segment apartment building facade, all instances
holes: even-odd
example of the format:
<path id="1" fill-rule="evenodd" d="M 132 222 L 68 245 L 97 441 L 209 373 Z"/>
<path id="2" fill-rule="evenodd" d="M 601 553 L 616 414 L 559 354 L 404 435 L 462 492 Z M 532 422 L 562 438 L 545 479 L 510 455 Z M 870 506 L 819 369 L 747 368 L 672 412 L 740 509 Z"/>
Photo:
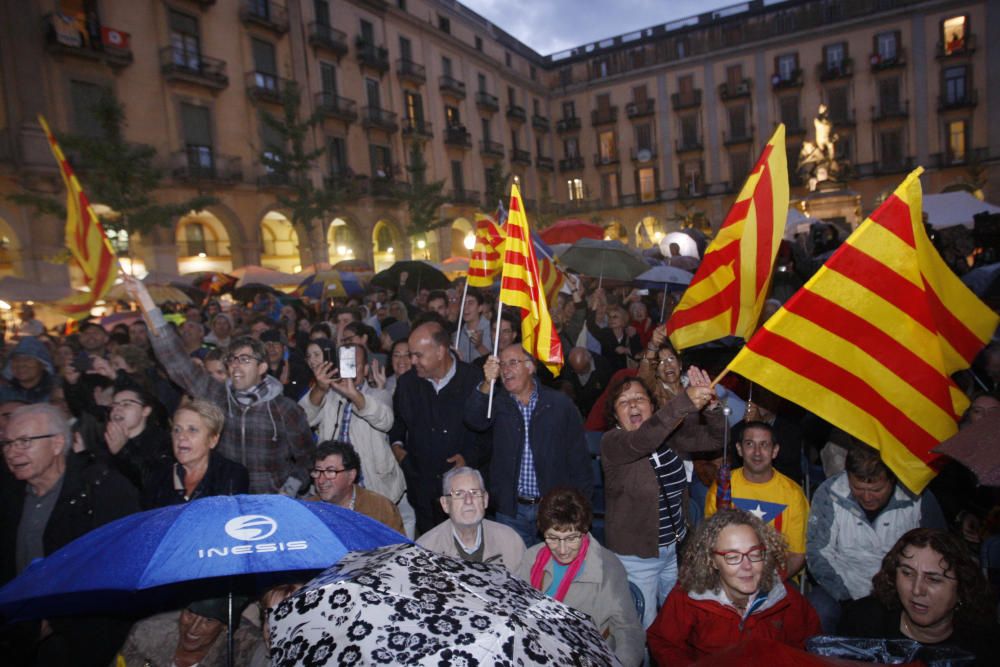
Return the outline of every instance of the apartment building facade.
<path id="1" fill-rule="evenodd" d="M 12 204 L 5 195 L 26 190 L 60 192 L 61 185 L 35 117 L 42 112 L 58 132 L 94 133 L 93 102 L 105 88 L 124 104 L 128 119 L 126 139 L 154 146 L 165 175 L 159 198 L 178 202 L 206 193 L 219 202 L 141 237 L 114 239 L 145 270 L 172 273 L 260 264 L 290 272 L 320 261 L 361 258 L 380 268 L 401 257 L 440 259 L 463 254 L 476 209 L 497 206 L 485 198 L 488 169 L 496 164 L 519 180 L 529 211 L 542 221 L 575 216 L 601 222 L 611 235 L 642 246 L 692 218 L 717 227 L 777 122 L 786 123 L 791 172 L 820 102 L 827 105 L 837 138 L 838 155 L 853 166 L 848 183 L 869 211 L 913 164 L 928 167 L 925 185 L 932 193 L 980 178 L 986 193 L 1000 192 L 992 159 L 1000 154 L 1000 129 L 996 129 L 997 67 L 988 67 L 1000 32 L 1000 12 L 990 3 L 917 0 L 749 2 L 544 57 L 457 2 L 438 0 L 163 0 L 141 4 L 116 0 L 0 1 L 0 170 L 0 272 L 46 282 L 66 282 L 66 269 L 50 261 L 62 248 L 63 223 Z M 323 115 L 307 144 L 326 149 L 309 178 L 318 187 L 335 185 L 348 195 L 325 219 L 294 226 L 277 201 L 284 185 L 260 158 L 277 141 L 260 114 L 281 114 L 280 93 L 289 78 L 299 85 L 304 112 Z M 429 181 L 445 181 L 444 226 L 428 234 L 411 234 L 404 198 L 411 176 L 406 169 L 412 142 L 421 144 Z M 793 180 L 793 196 L 805 196 L 805 186 Z"/>

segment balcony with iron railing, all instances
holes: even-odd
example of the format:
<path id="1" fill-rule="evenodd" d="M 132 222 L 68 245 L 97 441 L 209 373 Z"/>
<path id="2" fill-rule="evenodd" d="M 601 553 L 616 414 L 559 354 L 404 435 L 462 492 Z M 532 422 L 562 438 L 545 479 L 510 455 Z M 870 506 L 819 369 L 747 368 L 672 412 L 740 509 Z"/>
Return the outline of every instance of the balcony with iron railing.
<path id="1" fill-rule="evenodd" d="M 254 101 L 281 104 L 283 92 L 292 81 L 281 78 L 272 73 L 255 71 L 245 73 L 245 85 L 248 96 Z"/>
<path id="2" fill-rule="evenodd" d="M 675 152 L 679 154 L 689 152 L 693 152 L 702 151 L 704 147 L 702 138 L 699 136 L 691 136 L 683 137 L 683 136 L 675 141 Z"/>
<path id="3" fill-rule="evenodd" d="M 594 165 L 598 167 L 604 166 L 615 165 L 619 164 L 620 160 L 619 153 L 617 149 L 607 151 L 594 154 Z"/>
<path id="4" fill-rule="evenodd" d="M 609 106 L 609 107 L 592 110 L 591 117 L 592 126 L 598 126 L 616 123 L 618 114 L 618 106 Z"/>
<path id="5" fill-rule="evenodd" d="M 751 96 L 752 86 L 752 82 L 750 78 L 745 78 L 740 81 L 735 83 L 725 82 L 719 84 L 719 93 L 721 99 L 726 100 L 747 97 Z"/>
<path id="6" fill-rule="evenodd" d="M 531 166 L 531 157 L 529 151 L 517 148 L 512 148 L 510 154 L 510 159 L 511 163 L 526 166 Z"/>
<path id="7" fill-rule="evenodd" d="M 975 53 L 976 47 L 976 35 L 966 31 L 964 38 L 955 43 L 954 41 L 947 44 L 939 41 L 936 46 L 936 57 L 939 59 L 947 59 L 968 57 Z"/>
<path id="8" fill-rule="evenodd" d="M 905 67 L 906 63 L 906 50 L 901 46 L 896 48 L 895 53 L 889 56 L 884 56 L 876 52 L 870 55 L 870 65 L 872 73 L 891 69 Z"/>
<path id="9" fill-rule="evenodd" d="M 404 137 L 431 138 L 433 135 L 431 123 L 424 120 L 404 117 L 402 120 L 402 133 Z"/>
<path id="10" fill-rule="evenodd" d="M 974 108 L 978 102 L 978 91 L 975 89 L 967 89 L 959 93 L 953 92 L 940 94 L 938 98 L 938 111 L 943 112 L 952 110 Z"/>
<path id="11" fill-rule="evenodd" d="M 209 182 L 231 184 L 241 182 L 243 177 L 241 158 L 233 156 L 219 154 L 206 147 L 197 147 L 175 152 L 170 155 L 170 165 L 172 177 L 176 180 L 186 182 Z"/>
<path id="12" fill-rule="evenodd" d="M 550 118 L 537 114 L 533 114 L 531 118 L 532 126 L 534 129 L 540 132 L 549 132 L 551 128 Z"/>
<path id="13" fill-rule="evenodd" d="M 377 107 L 367 106 L 362 107 L 361 119 L 362 126 L 367 129 L 379 129 L 391 133 L 396 132 L 399 128 L 397 121 L 397 114 L 391 111 Z"/>
<path id="14" fill-rule="evenodd" d="M 955 152 L 950 150 L 943 153 L 935 153 L 930 155 L 929 167 L 933 168 L 944 168 L 952 166 L 963 165 L 982 162 L 988 159 L 989 151 L 987 147 L 979 147 L 960 153 Z"/>
<path id="15" fill-rule="evenodd" d="M 496 112 L 500 109 L 499 101 L 497 97 L 485 91 L 478 91 L 475 98 L 477 108 L 481 111 Z"/>
<path id="16" fill-rule="evenodd" d="M 101 61 L 114 68 L 126 67 L 133 62 L 133 53 L 129 44 L 130 35 L 123 31 L 104 26 L 98 26 L 99 34 L 84 36 L 82 31 L 67 30 L 60 17 L 55 14 L 47 14 L 44 18 L 44 44 L 46 51 L 55 55 L 75 57 L 93 61 Z"/>
<path id="17" fill-rule="evenodd" d="M 527 117 L 524 107 L 512 104 L 509 104 L 506 109 L 506 118 L 512 122 L 523 123 L 526 121 Z"/>
<path id="18" fill-rule="evenodd" d="M 310 22 L 308 26 L 309 43 L 314 47 L 324 49 L 334 54 L 338 59 L 348 53 L 349 47 L 346 33 L 335 29 L 328 25 L 316 22 Z"/>
<path id="19" fill-rule="evenodd" d="M 796 88 L 801 88 L 804 82 L 803 71 L 801 68 L 796 68 L 785 76 L 777 72 L 772 75 L 771 81 L 773 90 Z"/>
<path id="20" fill-rule="evenodd" d="M 882 122 L 894 120 L 905 119 L 909 117 L 909 105 L 908 100 L 903 101 L 895 100 L 884 100 L 876 107 L 872 106 L 872 117 L 874 122 Z"/>
<path id="21" fill-rule="evenodd" d="M 439 89 L 442 94 L 447 95 L 460 100 L 466 98 L 466 87 L 464 82 L 460 81 L 453 77 L 448 75 L 441 75 L 439 78 Z"/>
<path id="22" fill-rule="evenodd" d="M 482 140 L 480 143 L 480 154 L 485 157 L 504 158 L 504 148 L 502 144 L 498 142 L 489 140 Z"/>
<path id="23" fill-rule="evenodd" d="M 289 23 L 287 10 L 285 6 L 269 0 L 242 0 L 240 8 L 240 19 L 246 25 L 255 25 L 269 30 L 277 34 L 283 34 L 289 31 Z"/>
<path id="24" fill-rule="evenodd" d="M 676 92 L 671 95 L 672 108 L 676 111 L 700 107 L 702 103 L 702 89 L 694 89 L 686 92 Z"/>
<path id="25" fill-rule="evenodd" d="M 573 156 L 572 157 L 568 157 L 559 160 L 559 171 L 563 172 L 580 171 L 584 169 L 584 160 L 582 156 Z"/>
<path id="26" fill-rule="evenodd" d="M 337 95 L 331 92 L 318 92 L 315 97 L 315 101 L 316 109 L 327 117 L 341 120 L 349 123 L 357 120 L 358 116 L 356 102 L 348 98 Z"/>
<path id="27" fill-rule="evenodd" d="M 821 62 L 816 65 L 817 78 L 823 82 L 853 77 L 853 60 L 849 58 L 845 58 L 837 62 Z"/>
<path id="28" fill-rule="evenodd" d="M 537 155 L 535 159 L 535 165 L 537 169 L 550 172 L 554 170 L 554 161 L 552 157 Z"/>
<path id="29" fill-rule="evenodd" d="M 426 83 L 426 69 L 424 66 L 406 58 L 399 58 L 396 62 L 396 73 L 399 79 L 408 81 L 419 84 Z"/>
<path id="30" fill-rule="evenodd" d="M 177 241 L 176 245 L 178 257 L 229 257 L 231 254 L 230 247 L 230 243 L 226 241 L 195 239 L 185 239 Z"/>
<path id="31" fill-rule="evenodd" d="M 637 102 L 631 102 L 626 104 L 626 113 L 629 119 L 649 116 L 655 114 L 655 100 L 650 98 L 643 101 Z"/>
<path id="32" fill-rule="evenodd" d="M 634 147 L 630 149 L 630 156 L 632 161 L 636 163 L 648 163 L 654 161 L 657 157 L 657 150 L 656 146 L 646 146 L 644 147 Z"/>
<path id="33" fill-rule="evenodd" d="M 461 188 L 457 189 L 453 189 L 449 194 L 449 199 L 451 203 L 473 205 L 477 206 L 481 204 L 480 194 L 478 191 Z"/>
<path id="34" fill-rule="evenodd" d="M 355 39 L 355 46 L 357 53 L 357 58 L 362 67 L 366 67 L 380 73 L 385 73 L 389 68 L 388 50 L 384 47 L 369 42 L 360 36 Z"/>
<path id="35" fill-rule="evenodd" d="M 446 128 L 444 139 L 445 145 L 466 149 L 471 147 L 471 136 L 467 129 L 463 126 L 454 126 Z"/>
<path id="36" fill-rule="evenodd" d="M 212 89 L 223 89 L 228 86 L 229 80 L 226 74 L 226 65 L 225 61 L 205 56 L 198 53 L 176 48 L 172 46 L 167 46 L 159 50 L 160 69 L 167 81 L 192 83 Z"/>
<path id="37" fill-rule="evenodd" d="M 574 117 L 564 117 L 557 122 L 557 132 L 561 134 L 580 130 L 582 125 L 580 117 L 572 116 Z"/>
<path id="38" fill-rule="evenodd" d="M 733 132 L 723 132 L 723 144 L 726 146 L 731 146 L 743 144 L 752 143 L 753 139 L 754 128 L 752 126 L 748 128 L 743 128 Z"/>

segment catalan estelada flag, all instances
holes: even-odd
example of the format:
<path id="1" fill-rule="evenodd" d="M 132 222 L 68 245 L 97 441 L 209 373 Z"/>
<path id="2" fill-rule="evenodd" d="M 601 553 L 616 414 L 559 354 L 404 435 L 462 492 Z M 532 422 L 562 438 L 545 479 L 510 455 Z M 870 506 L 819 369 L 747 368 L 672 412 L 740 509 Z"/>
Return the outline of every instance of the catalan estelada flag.
<path id="1" fill-rule="evenodd" d="M 998 317 L 970 291 L 944 263 L 926 235 L 922 221 L 922 195 L 918 169 L 833 253 L 822 268 L 757 332 L 728 368 L 800 405 L 880 451 L 883 460 L 912 492 L 919 493 L 936 473 L 936 457 L 930 450 L 957 431 L 957 422 L 969 403 L 949 375 L 968 366 L 996 329 Z"/>
<path id="2" fill-rule="evenodd" d="M 475 244 L 470 257 L 468 273 L 468 285 L 474 287 L 489 287 L 500 274 L 502 269 L 505 237 L 503 230 L 488 216 L 482 213 L 476 213 Z"/>
<path id="3" fill-rule="evenodd" d="M 67 248 L 82 270 L 89 292 L 65 298 L 53 304 L 71 319 L 82 319 L 90 316 L 90 311 L 104 296 L 112 286 L 117 278 L 118 264 L 116 256 L 100 222 L 80 184 L 44 118 L 39 115 L 39 121 L 45 133 L 67 189 L 67 221 L 65 239 Z"/>
<path id="4" fill-rule="evenodd" d="M 506 238 L 501 282 L 500 301 L 503 305 L 521 308 L 523 346 L 529 353 L 548 367 L 557 376 L 563 362 L 561 343 L 550 316 L 542 291 L 542 284 L 522 200 L 518 186 L 513 184 L 507 221 L 505 226 Z"/>
<path id="5" fill-rule="evenodd" d="M 736 336 L 748 339 L 757 327 L 761 312 L 768 293 L 774 263 L 784 231 L 789 204 L 789 187 L 785 148 L 785 128 L 780 123 L 747 179 L 714 240 L 708 247 L 695 275 L 666 324 L 670 339 L 675 348 L 682 349 L 728 336 Z"/>

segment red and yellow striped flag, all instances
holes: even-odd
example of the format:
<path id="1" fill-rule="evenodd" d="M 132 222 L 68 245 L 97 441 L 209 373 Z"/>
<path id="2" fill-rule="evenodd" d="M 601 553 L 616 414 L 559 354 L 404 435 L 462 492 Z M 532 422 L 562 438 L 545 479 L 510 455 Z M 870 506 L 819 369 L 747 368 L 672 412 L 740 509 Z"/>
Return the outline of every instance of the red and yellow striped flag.
<path id="1" fill-rule="evenodd" d="M 547 305 L 551 307 L 556 301 L 559 292 L 565 281 L 565 277 L 562 271 L 558 269 L 554 261 L 545 257 L 538 258 L 539 273 L 543 292 Z"/>
<path id="2" fill-rule="evenodd" d="M 502 229 L 488 216 L 482 213 L 476 213 L 475 245 L 471 254 L 468 272 L 468 285 L 474 287 L 490 287 L 502 270 L 505 237 Z"/>
<path id="3" fill-rule="evenodd" d="M 757 327 L 761 312 L 768 293 L 774 263 L 784 231 L 789 201 L 789 191 L 785 147 L 785 128 L 779 125 L 750 174 L 715 238 L 709 246 L 695 275 L 667 323 L 667 331 L 675 348 L 682 349 L 728 336 L 737 336 L 748 339 Z"/>
<path id="4" fill-rule="evenodd" d="M 999 318 L 962 283 L 944 263 L 926 235 L 922 221 L 922 195 L 918 168 L 845 242 L 824 265 L 750 340 L 728 368 L 799 404 L 880 451 L 884 461 L 910 490 L 918 494 L 937 472 L 933 447 L 956 432 L 958 419 L 969 403 L 949 375 L 968 366 L 995 330 Z"/>
<path id="5" fill-rule="evenodd" d="M 82 319 L 90 316 L 90 311 L 104 296 L 113 285 L 117 277 L 118 261 L 100 222 L 80 184 L 44 118 L 39 115 L 39 121 L 45 133 L 67 189 L 67 222 L 65 239 L 67 248 L 82 270 L 89 292 L 68 297 L 54 303 L 68 318 Z"/>
<path id="6" fill-rule="evenodd" d="M 500 303 L 521 308 L 523 347 L 557 376 L 563 362 L 561 343 L 550 316 L 541 288 L 542 283 L 518 185 L 513 184 L 508 216 L 505 227 L 506 237 L 500 296 Z"/>

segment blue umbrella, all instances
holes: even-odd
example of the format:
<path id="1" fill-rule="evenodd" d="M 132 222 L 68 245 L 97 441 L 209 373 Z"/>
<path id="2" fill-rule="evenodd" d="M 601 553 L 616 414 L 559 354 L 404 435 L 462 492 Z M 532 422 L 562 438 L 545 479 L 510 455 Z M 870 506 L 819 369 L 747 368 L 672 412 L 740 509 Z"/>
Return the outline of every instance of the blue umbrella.
<path id="1" fill-rule="evenodd" d="M 0 590 L 0 613 L 9 621 L 97 611 L 148 608 L 151 599 L 168 599 L 171 585 L 198 580 L 202 598 L 212 579 L 230 582 L 234 576 L 324 569 L 337 562 L 345 553 L 408 541 L 404 536 L 365 516 L 328 503 L 299 501 L 278 495 L 216 496 L 131 515 L 95 529 L 45 558 L 36 561 Z"/>
<path id="2" fill-rule="evenodd" d="M 633 282 L 637 285 L 646 288 L 659 288 L 663 286 L 672 291 L 683 291 L 690 283 L 694 276 L 692 273 L 676 267 L 663 265 L 658 265 L 635 277 Z"/>

